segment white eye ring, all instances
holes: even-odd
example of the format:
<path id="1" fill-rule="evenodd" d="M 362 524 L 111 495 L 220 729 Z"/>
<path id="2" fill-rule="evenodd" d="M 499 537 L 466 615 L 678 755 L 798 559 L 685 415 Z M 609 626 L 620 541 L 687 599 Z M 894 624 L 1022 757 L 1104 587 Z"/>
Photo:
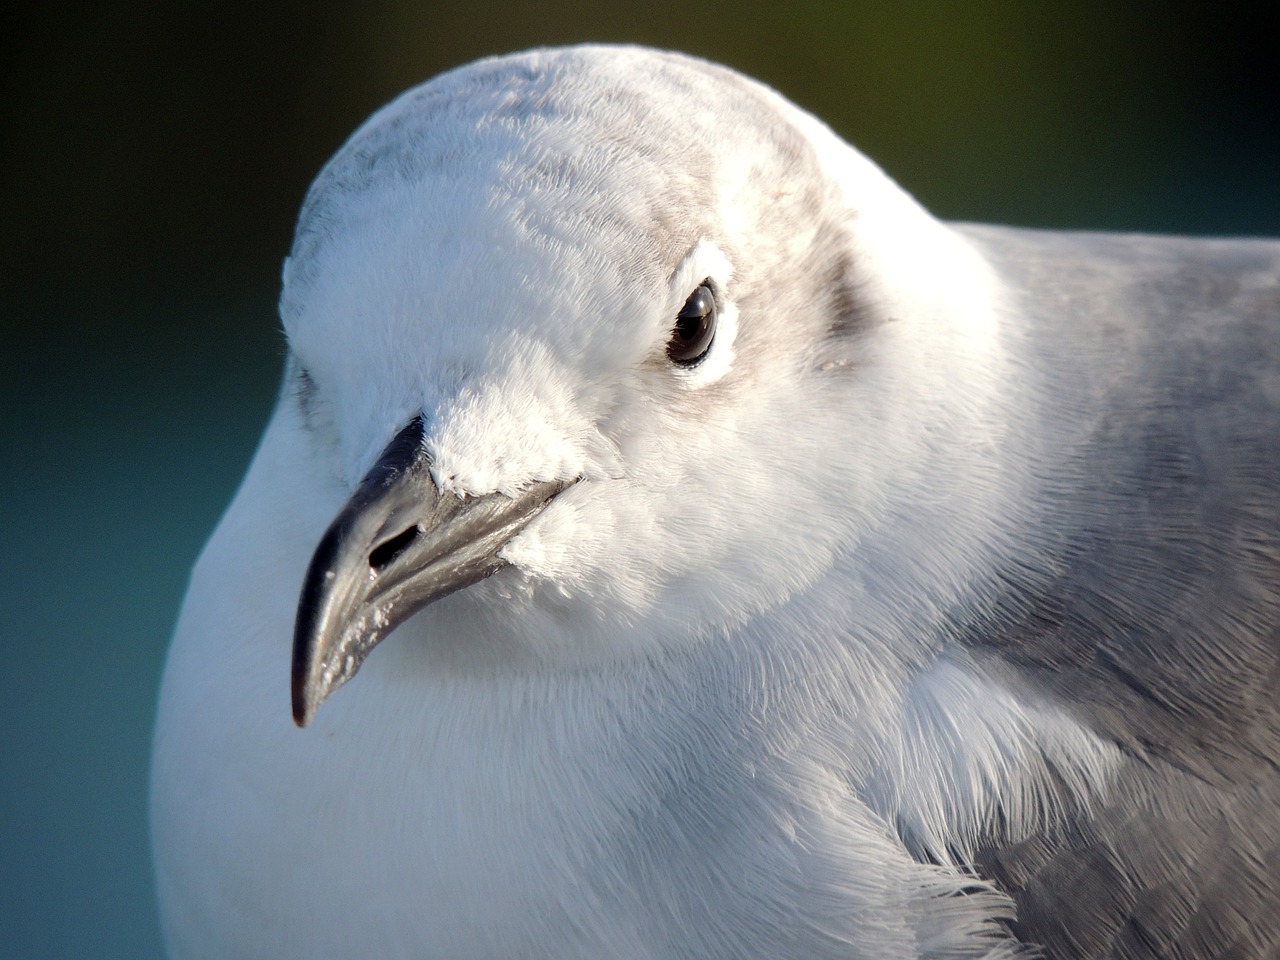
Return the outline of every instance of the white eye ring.
<path id="1" fill-rule="evenodd" d="M 727 294 L 733 271 L 729 261 L 716 245 L 705 239 L 701 239 L 672 274 L 666 318 L 676 317 L 675 331 L 670 319 L 664 321 L 663 334 L 672 371 L 690 387 L 699 387 L 719 379 L 731 368 L 737 329 L 737 308 Z M 711 299 L 712 310 L 705 315 L 710 321 L 708 330 L 696 331 L 706 335 L 706 344 L 699 350 L 694 351 L 690 340 L 688 352 L 677 346 L 680 319 L 702 318 L 696 311 L 703 305 L 693 303 L 704 288 Z M 693 311 L 686 317 L 686 310 Z"/>

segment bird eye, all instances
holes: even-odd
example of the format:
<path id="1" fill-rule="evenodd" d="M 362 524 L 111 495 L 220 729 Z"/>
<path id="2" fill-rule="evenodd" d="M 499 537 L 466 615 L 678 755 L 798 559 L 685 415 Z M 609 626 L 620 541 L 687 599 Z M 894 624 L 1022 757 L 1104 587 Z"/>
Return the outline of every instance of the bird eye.
<path id="1" fill-rule="evenodd" d="M 715 296 L 708 282 L 704 280 L 690 296 L 677 316 L 674 328 L 667 346 L 667 354 L 671 361 L 681 366 L 694 366 L 706 356 L 714 339 L 716 327 L 717 305 Z"/>

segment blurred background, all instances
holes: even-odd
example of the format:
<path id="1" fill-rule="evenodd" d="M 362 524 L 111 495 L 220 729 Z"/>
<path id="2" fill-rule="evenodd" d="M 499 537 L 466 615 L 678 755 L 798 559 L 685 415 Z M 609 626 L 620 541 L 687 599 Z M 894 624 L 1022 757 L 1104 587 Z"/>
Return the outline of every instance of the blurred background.
<path id="1" fill-rule="evenodd" d="M 1069 228 L 1280 235 L 1280 5 L 1078 2 L 670 2 L 623 8 L 622 4 L 285 0 L 120 2 L 10 5 L 0 20 L 0 518 L 0 724 L 4 745 L 0 815 L 0 957 L 160 957 L 146 830 L 146 773 L 154 698 L 167 641 L 191 562 L 233 491 L 268 413 L 283 352 L 274 311 L 280 265 L 306 184 L 363 117 L 405 87 L 479 55 L 586 39 L 636 42 L 695 52 L 755 75 L 821 116 L 943 217 Z M 281 664 L 281 710 L 287 710 L 287 664 Z"/>

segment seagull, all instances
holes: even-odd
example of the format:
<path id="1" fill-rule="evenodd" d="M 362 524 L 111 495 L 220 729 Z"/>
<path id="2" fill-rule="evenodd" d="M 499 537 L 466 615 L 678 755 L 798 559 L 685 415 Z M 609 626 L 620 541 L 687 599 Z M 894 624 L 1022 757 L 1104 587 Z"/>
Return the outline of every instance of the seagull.
<path id="1" fill-rule="evenodd" d="M 673 53 L 584 45 L 481 60 L 407 91 L 361 126 L 310 187 L 284 269 L 280 313 L 289 351 L 278 403 L 242 485 L 195 567 L 164 672 L 154 743 L 150 816 L 163 935 L 171 958 L 555 958 L 841 960 L 997 958 L 1274 958 L 1280 956 L 1280 241 L 1053 232 L 940 222 L 817 119 L 734 70 Z"/>

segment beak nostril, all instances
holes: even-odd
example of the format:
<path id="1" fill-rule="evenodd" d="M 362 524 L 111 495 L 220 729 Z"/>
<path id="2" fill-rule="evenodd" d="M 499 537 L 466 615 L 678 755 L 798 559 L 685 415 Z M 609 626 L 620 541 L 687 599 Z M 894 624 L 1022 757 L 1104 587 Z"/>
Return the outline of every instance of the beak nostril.
<path id="1" fill-rule="evenodd" d="M 369 555 L 368 560 L 372 573 L 378 574 L 398 557 L 417 537 L 420 531 L 418 526 L 414 525 L 385 541 L 374 549 Z"/>

